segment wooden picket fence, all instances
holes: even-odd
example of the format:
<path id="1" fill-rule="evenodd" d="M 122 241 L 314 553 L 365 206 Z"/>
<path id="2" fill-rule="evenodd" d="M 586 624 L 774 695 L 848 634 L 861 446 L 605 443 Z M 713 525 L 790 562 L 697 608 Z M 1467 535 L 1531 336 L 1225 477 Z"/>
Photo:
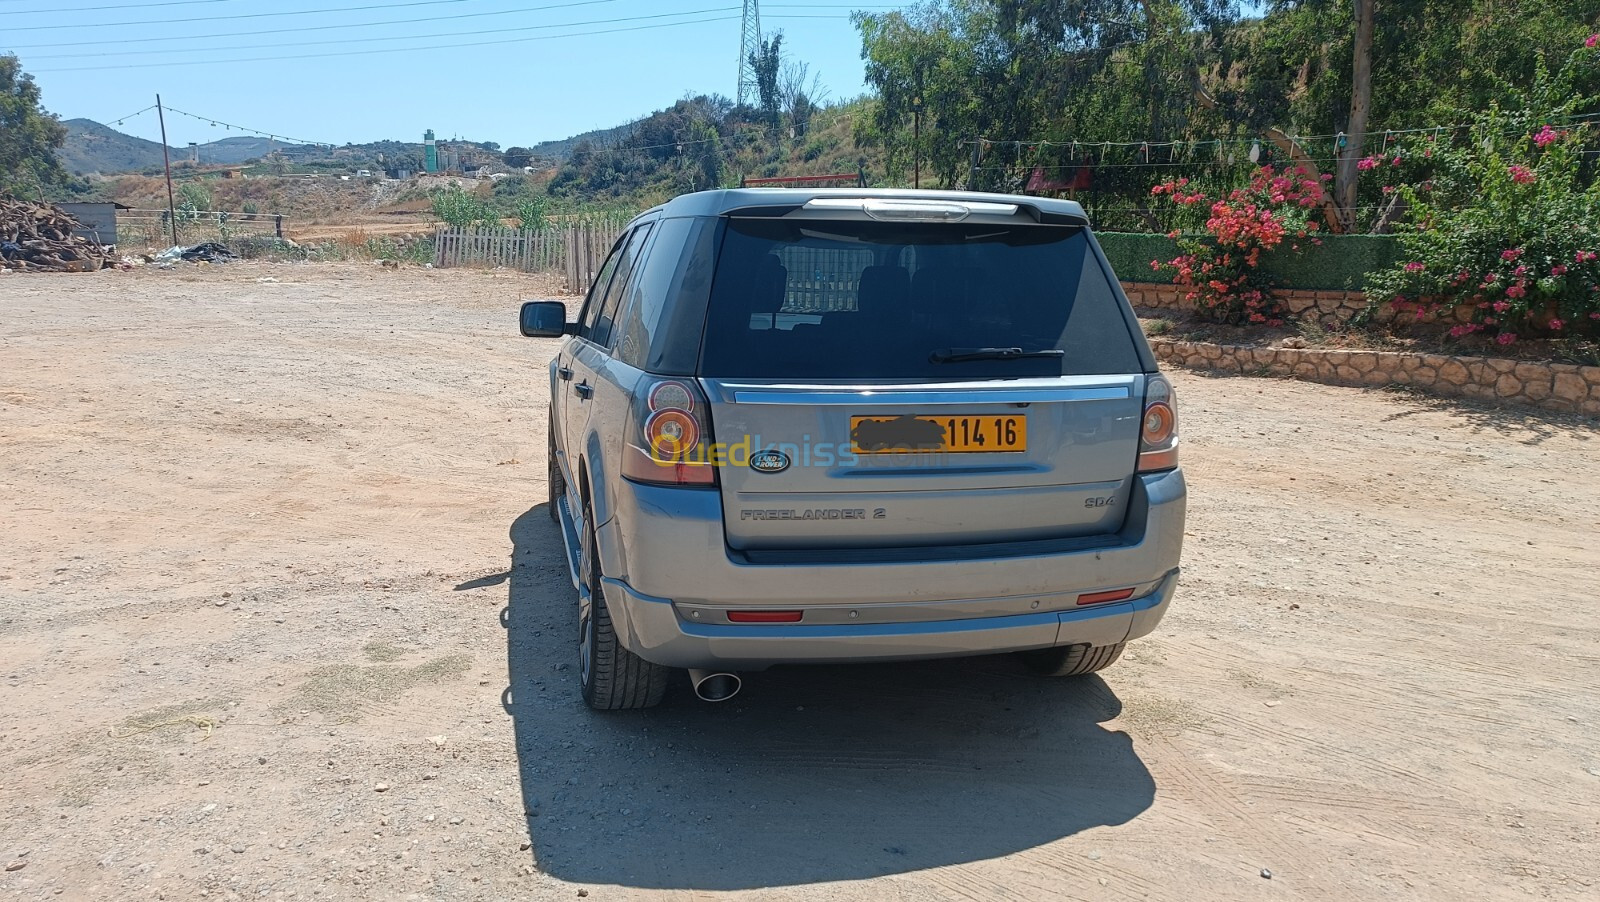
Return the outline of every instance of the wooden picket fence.
<path id="1" fill-rule="evenodd" d="M 608 223 L 574 223 L 533 230 L 484 227 L 444 227 L 436 234 L 434 250 L 434 265 L 441 268 L 467 266 L 499 266 L 527 272 L 562 272 L 569 291 L 581 292 L 587 289 L 622 230 L 622 226 Z"/>

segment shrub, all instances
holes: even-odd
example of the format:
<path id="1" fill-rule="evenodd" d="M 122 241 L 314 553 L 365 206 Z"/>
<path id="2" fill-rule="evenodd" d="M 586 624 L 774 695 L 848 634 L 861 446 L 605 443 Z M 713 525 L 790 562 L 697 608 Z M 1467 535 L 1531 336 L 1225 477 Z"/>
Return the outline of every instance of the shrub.
<path id="1" fill-rule="evenodd" d="M 1533 91 L 1522 99 L 1522 109 L 1508 112 L 1495 107 L 1477 117 L 1463 142 L 1421 136 L 1384 161 L 1362 161 L 1367 170 L 1410 166 L 1412 184 L 1392 188 L 1409 209 L 1402 236 L 1403 258 L 1396 266 L 1371 278 L 1370 299 L 1422 317 L 1449 314 L 1454 338 L 1478 334 L 1506 345 L 1534 333 L 1550 337 L 1600 330 L 1600 181 L 1584 189 L 1582 171 L 1588 125 L 1556 125 L 1593 100 L 1569 90 L 1580 69 L 1600 63 L 1600 48 L 1580 48 L 1555 77 L 1539 70 Z"/>
<path id="2" fill-rule="evenodd" d="M 491 226 L 497 227 L 501 225 L 500 218 L 491 206 L 475 194 L 455 186 L 436 191 L 431 197 L 433 214 L 447 224 L 454 227 Z"/>
<path id="3" fill-rule="evenodd" d="M 514 215 L 518 221 L 521 228 L 525 230 L 532 230 L 544 228 L 548 223 L 548 198 L 541 196 L 519 198 L 515 205 Z"/>
<path id="4" fill-rule="evenodd" d="M 1204 236 L 1172 234 L 1183 253 L 1169 261 L 1152 260 L 1153 270 L 1172 269 L 1174 283 L 1191 288 L 1187 294 L 1200 316 L 1220 323 L 1281 325 L 1286 313 L 1273 293 L 1274 281 L 1261 267 L 1262 255 L 1288 241 L 1292 250 L 1299 251 L 1301 240 L 1319 244 L 1318 226 L 1310 217 L 1322 198 L 1323 186 L 1302 167 L 1279 171 L 1268 165 L 1257 170 L 1248 186 L 1232 190 L 1224 199 L 1210 201 Z M 1195 209 L 1211 200 L 1203 190 L 1190 190 L 1189 180 L 1180 178 L 1154 186 L 1151 193 L 1183 208 Z"/>
<path id="5" fill-rule="evenodd" d="M 243 259 L 259 259 L 285 261 L 300 261 L 308 258 L 309 252 L 304 246 L 272 236 L 260 235 L 247 235 L 236 238 L 228 244 L 229 249 Z"/>
<path id="6" fill-rule="evenodd" d="M 191 219 L 196 219 L 198 213 L 211 211 L 215 209 L 213 196 L 207 186 L 200 182 L 192 181 L 182 183 L 178 186 L 177 195 L 177 206 L 179 214 Z"/>

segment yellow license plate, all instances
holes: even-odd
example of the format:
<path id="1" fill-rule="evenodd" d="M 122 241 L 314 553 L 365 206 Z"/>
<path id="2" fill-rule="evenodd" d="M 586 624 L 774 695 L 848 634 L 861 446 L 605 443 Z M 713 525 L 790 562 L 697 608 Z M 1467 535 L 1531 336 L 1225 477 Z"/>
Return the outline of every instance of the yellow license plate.
<path id="1" fill-rule="evenodd" d="M 1027 450 L 1027 417 L 1018 415 L 905 415 L 895 417 L 851 416 L 851 434 L 852 450 L 859 454 L 938 452 L 961 453 L 990 452 L 1022 452 Z"/>

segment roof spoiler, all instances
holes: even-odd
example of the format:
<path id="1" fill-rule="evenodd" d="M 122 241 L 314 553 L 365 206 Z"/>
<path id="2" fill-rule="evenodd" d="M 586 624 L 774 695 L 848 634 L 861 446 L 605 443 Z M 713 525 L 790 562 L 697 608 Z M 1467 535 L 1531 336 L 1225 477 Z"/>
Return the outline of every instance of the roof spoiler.
<path id="1" fill-rule="evenodd" d="M 881 221 L 916 222 L 956 222 L 971 218 L 990 220 L 1024 215 L 1038 224 L 1085 227 L 1089 225 L 1088 217 L 1047 210 L 1023 197 L 999 199 L 991 195 L 974 195 L 968 200 L 959 193 L 946 196 L 916 198 L 834 195 L 809 199 L 804 202 L 775 204 L 767 203 L 729 209 L 722 215 L 749 218 L 780 218 L 796 214 L 811 218 L 863 218 Z"/>

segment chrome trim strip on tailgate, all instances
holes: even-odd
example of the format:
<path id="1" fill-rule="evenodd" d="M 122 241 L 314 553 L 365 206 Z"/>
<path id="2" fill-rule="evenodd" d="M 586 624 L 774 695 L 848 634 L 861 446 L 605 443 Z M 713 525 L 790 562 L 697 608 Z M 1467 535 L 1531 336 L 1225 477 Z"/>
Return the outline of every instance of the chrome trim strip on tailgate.
<path id="1" fill-rule="evenodd" d="M 1132 390 L 1127 386 L 1081 388 L 1077 387 L 946 391 L 909 390 L 831 391 L 805 390 L 788 391 L 776 390 L 734 390 L 733 402 L 744 404 L 798 404 L 868 406 L 873 405 L 938 405 L 971 406 L 990 404 L 1112 400 L 1130 399 Z"/>

